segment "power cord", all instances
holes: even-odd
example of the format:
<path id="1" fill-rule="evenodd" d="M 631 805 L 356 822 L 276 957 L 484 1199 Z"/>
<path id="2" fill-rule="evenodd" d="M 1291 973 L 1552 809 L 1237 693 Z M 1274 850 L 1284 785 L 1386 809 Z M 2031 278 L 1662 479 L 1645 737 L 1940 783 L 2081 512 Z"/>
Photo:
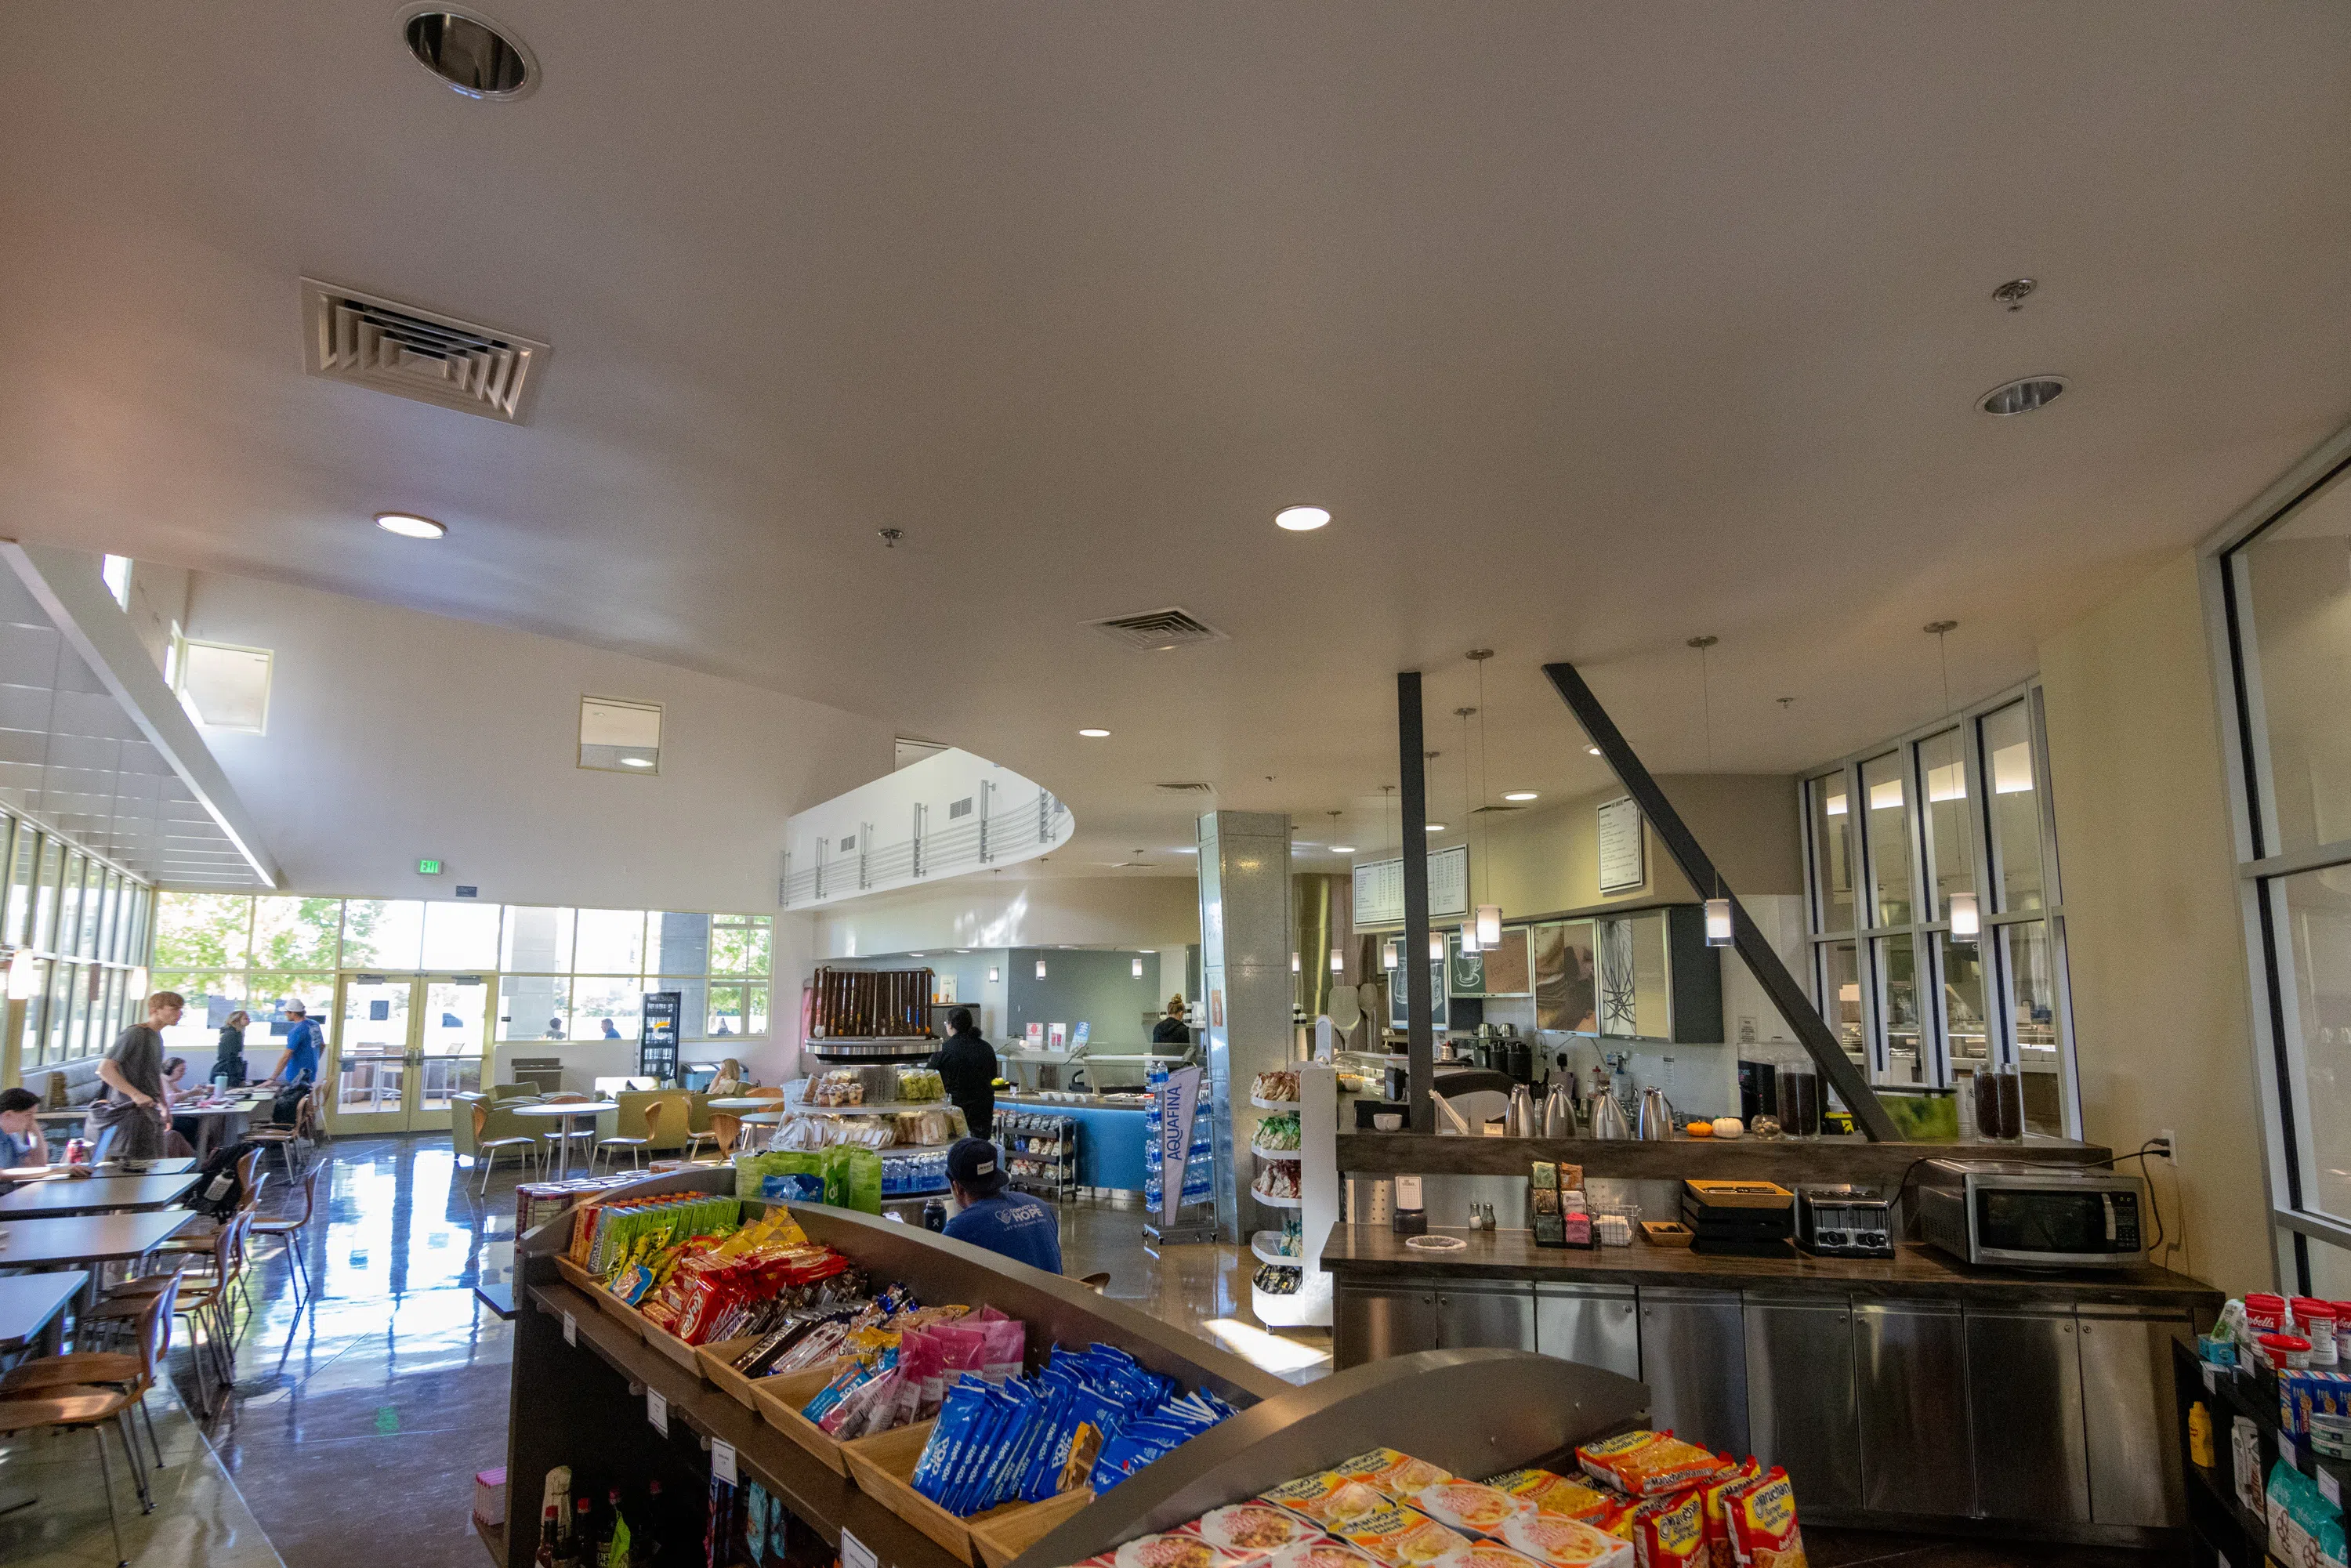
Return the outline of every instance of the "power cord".
<path id="1" fill-rule="evenodd" d="M 2112 1156 L 2101 1163 L 2111 1168 L 2124 1160 L 2138 1160 L 2142 1162 L 2142 1176 L 2148 1177 L 2146 1187 L 2150 1213 L 2155 1222 L 2156 1238 L 2147 1249 L 2151 1258 L 2160 1253 L 2166 1234 L 2154 1184 L 2144 1163 L 2151 1155 L 2169 1161 L 2173 1156 L 2168 1139 L 2156 1138 L 2146 1141 L 2139 1149 L 2129 1154 Z"/>

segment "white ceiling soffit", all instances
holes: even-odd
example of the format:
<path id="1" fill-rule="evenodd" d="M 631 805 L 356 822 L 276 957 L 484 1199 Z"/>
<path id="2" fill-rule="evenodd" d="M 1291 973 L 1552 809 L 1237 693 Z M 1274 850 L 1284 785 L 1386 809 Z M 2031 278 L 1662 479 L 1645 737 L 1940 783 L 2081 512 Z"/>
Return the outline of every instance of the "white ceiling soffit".
<path id="1" fill-rule="evenodd" d="M 1483 779 L 1552 804 L 1606 784 L 1540 666 L 1573 660 L 1654 772 L 1715 770 L 1788 773 L 1924 724 L 1945 706 L 1932 621 L 1948 619 L 1951 697 L 1967 702 L 2032 674 L 2042 641 L 2197 540 L 2343 422 L 2351 387 L 2351 5 L 2093 0 L 2067 4 L 1480 6 L 1214 0 L 1179 5 L 707 4 L 626 9 L 507 0 L 496 9 L 546 66 L 539 90 L 515 103 L 467 100 L 416 66 L 386 4 L 241 0 L 236 8 L 121 0 L 9 8 L 0 135 L 10 154 L 0 264 L 0 531 L 563 636 L 834 704 L 1050 780 L 1085 826 L 1041 874 L 1135 860 L 1183 872 L 1199 802 L 1153 785 L 1206 780 L 1228 809 L 1290 812 L 1307 840 L 1395 849 L 1395 671 L 1426 672 L 1433 822 L 1468 824 L 1454 708 L 1487 710 Z M 303 277 L 551 340 L 566 356 L 516 425 L 324 382 L 302 369 Z M 1088 623 L 1176 604 L 1230 640 L 1130 653 Z M 2055 403 L 2011 419 L 1977 412 L 1986 389 L 2045 371 L 2069 379 Z M 423 547 L 371 526 L 387 507 L 445 521 L 449 537 Z M 1712 633 L 1710 727 L 1687 637 Z M 1293 503 L 1332 511 L 1316 533 L 1272 526 Z M 1991 293 L 2020 276 L 2040 286 L 2014 312 Z M 1494 648 L 1481 698 L 1465 650 Z"/>
<path id="2" fill-rule="evenodd" d="M 1071 838 L 1077 824 L 1068 807 L 1042 787 L 981 757 L 949 747 L 789 819 L 779 904 L 789 909 L 805 909 L 1041 859 Z"/>
<path id="3" fill-rule="evenodd" d="M 16 574 L 0 603 L 0 695 L 11 716 L 0 730 L 0 793 L 30 816 L 158 885 L 229 889 L 276 888 L 283 881 L 247 813 L 189 718 L 136 639 L 131 622 L 104 587 L 96 557 L 54 548 L 0 542 L 0 553 Z M 44 720 L 42 688 L 53 694 Z"/>

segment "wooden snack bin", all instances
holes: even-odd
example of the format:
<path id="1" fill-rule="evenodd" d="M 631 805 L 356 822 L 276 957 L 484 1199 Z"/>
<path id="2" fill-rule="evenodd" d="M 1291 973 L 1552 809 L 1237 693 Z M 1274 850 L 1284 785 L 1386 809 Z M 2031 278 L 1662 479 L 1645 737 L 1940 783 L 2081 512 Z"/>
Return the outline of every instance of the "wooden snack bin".
<path id="1" fill-rule="evenodd" d="M 723 1391 L 747 1409 L 757 1412 L 752 1382 L 731 1364 L 733 1360 L 758 1343 L 760 1336 L 753 1335 L 716 1342 L 695 1347 L 700 1372 L 705 1381 Z"/>
<path id="2" fill-rule="evenodd" d="M 633 1312 L 642 1328 L 643 1337 L 650 1346 L 687 1371 L 702 1375 L 703 1370 L 696 1347 L 658 1325 L 640 1312 Z"/>
<path id="3" fill-rule="evenodd" d="M 642 1315 L 632 1306 L 605 1290 L 594 1276 L 565 1256 L 556 1258 L 559 1271 L 566 1281 L 590 1297 L 602 1311 L 634 1330 L 643 1324 Z"/>
<path id="4" fill-rule="evenodd" d="M 839 1445 L 857 1488 L 961 1561 L 987 1568 L 999 1568 L 1092 1499 L 1090 1491 L 1079 1490 L 1037 1503 L 1010 1502 L 966 1519 L 957 1518 L 917 1492 L 911 1484 L 911 1477 L 936 1422 L 926 1421 Z M 989 1556 L 989 1539 L 1001 1556 Z"/>
<path id="5" fill-rule="evenodd" d="M 839 1442 L 800 1414 L 800 1408 L 831 1381 L 841 1368 L 838 1360 L 802 1371 L 759 1379 L 749 1384 L 754 1406 L 768 1424 L 795 1441 L 836 1474 L 844 1477 L 851 1475 Z"/>

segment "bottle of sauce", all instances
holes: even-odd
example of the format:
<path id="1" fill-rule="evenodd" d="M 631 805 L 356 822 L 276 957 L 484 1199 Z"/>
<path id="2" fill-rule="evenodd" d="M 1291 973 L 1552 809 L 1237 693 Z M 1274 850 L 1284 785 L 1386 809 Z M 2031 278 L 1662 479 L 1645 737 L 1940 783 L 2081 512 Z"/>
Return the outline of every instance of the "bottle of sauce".
<path id="1" fill-rule="evenodd" d="M 584 1493 L 575 1500 L 575 1511 L 570 1534 L 569 1561 L 573 1568 L 594 1568 L 594 1531 L 590 1498 Z"/>
<path id="2" fill-rule="evenodd" d="M 562 1568 L 564 1561 L 561 1543 L 562 1523 L 559 1506 L 550 1501 L 544 1509 L 538 1541 L 534 1558 L 534 1568 Z"/>

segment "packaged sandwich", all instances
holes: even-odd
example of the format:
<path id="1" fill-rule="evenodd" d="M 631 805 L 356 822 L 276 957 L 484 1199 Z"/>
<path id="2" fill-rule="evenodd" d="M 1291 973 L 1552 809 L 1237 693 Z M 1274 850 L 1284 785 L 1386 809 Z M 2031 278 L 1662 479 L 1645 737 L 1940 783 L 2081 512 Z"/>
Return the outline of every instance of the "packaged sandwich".
<path id="1" fill-rule="evenodd" d="M 1517 1517 L 1504 1525 L 1499 1538 L 1507 1544 L 1549 1568 L 1632 1568 L 1635 1551 L 1630 1542 L 1580 1521 L 1559 1515 L 1536 1512 Z"/>
<path id="2" fill-rule="evenodd" d="M 1335 1472 L 1364 1482 L 1392 1500 L 1403 1503 L 1428 1486 L 1455 1479 L 1437 1466 L 1410 1457 L 1394 1449 L 1382 1447 L 1341 1461 L 1332 1467 Z"/>
<path id="3" fill-rule="evenodd" d="M 1332 1533 L 1341 1533 L 1344 1527 L 1390 1507 L 1391 1500 L 1367 1483 L 1334 1471 L 1318 1472 L 1286 1483 L 1264 1492 L 1259 1499 L 1297 1513 Z"/>
<path id="4" fill-rule="evenodd" d="M 1463 1535 L 1410 1507 L 1397 1503 L 1334 1532 L 1368 1556 L 1393 1568 L 1466 1568 L 1469 1542 Z"/>
<path id="5" fill-rule="evenodd" d="M 1577 1448 L 1579 1465 L 1588 1473 L 1635 1498 L 1660 1496 L 1694 1487 L 1714 1478 L 1729 1465 L 1701 1448 L 1677 1439 L 1668 1432 L 1637 1431 Z"/>
<path id="6" fill-rule="evenodd" d="M 1541 1511 L 1596 1523 L 1604 1515 L 1623 1511 L 1625 1500 L 1621 1494 L 1597 1490 L 1579 1480 L 1546 1470 L 1531 1469 L 1508 1472 L 1489 1479 L 1486 1484 L 1528 1501 Z"/>
<path id="7" fill-rule="evenodd" d="M 1445 1524 L 1477 1534 L 1494 1535 L 1508 1520 L 1534 1509 L 1531 1502 L 1489 1485 L 1461 1480 L 1446 1480 L 1423 1489 L 1411 1499 L 1413 1504 Z"/>
<path id="8" fill-rule="evenodd" d="M 1762 1476 L 1729 1491 L 1725 1500 L 1733 1552 L 1742 1568 L 1807 1568 L 1807 1560 L 1797 1519 L 1792 1490 L 1784 1470 L 1776 1465 Z"/>
<path id="9" fill-rule="evenodd" d="M 1652 1500 L 1638 1507 L 1633 1517 L 1635 1559 L 1638 1568 L 1716 1568 L 1704 1527 L 1704 1504 L 1701 1491 L 1693 1490 L 1673 1497 Z"/>

